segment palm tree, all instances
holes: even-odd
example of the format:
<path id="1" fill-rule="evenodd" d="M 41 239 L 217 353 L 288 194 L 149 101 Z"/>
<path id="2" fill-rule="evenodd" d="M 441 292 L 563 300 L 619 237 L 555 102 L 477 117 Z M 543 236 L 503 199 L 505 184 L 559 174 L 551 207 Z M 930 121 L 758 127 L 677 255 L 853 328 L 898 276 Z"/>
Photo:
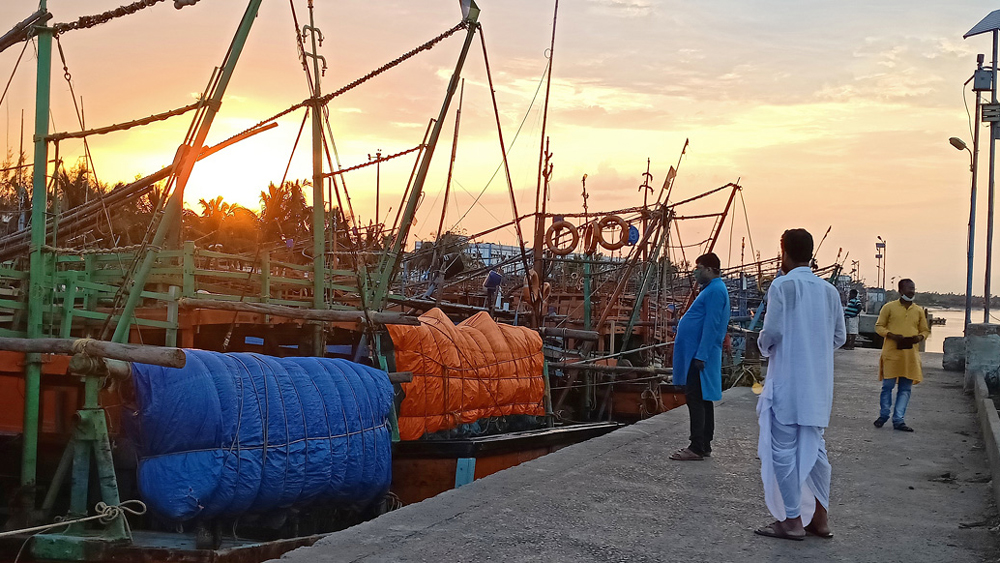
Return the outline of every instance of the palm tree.
<path id="1" fill-rule="evenodd" d="M 270 244 L 278 245 L 283 244 L 290 240 L 296 242 L 305 240 L 311 232 L 311 220 L 312 208 L 306 204 L 303 188 L 310 185 L 307 181 L 286 181 L 281 187 L 271 183 L 266 191 L 261 191 L 260 200 L 262 205 L 261 216 L 263 240 Z"/>
<path id="2" fill-rule="evenodd" d="M 68 171 L 64 168 L 56 173 L 56 179 L 57 189 L 62 193 L 59 201 L 60 207 L 64 210 L 72 209 L 103 195 L 108 191 L 107 186 L 97 181 L 88 168 L 86 162 L 80 162 Z"/>

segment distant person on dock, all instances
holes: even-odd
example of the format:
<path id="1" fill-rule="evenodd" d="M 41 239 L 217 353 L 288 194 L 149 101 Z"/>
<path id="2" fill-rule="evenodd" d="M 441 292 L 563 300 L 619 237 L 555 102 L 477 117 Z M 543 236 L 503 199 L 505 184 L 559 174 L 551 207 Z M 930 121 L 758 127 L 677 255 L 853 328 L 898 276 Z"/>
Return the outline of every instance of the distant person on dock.
<path id="1" fill-rule="evenodd" d="M 721 400 L 722 386 L 721 378 L 722 348 L 727 332 L 731 309 L 728 291 L 724 281 L 720 278 L 721 262 L 716 254 L 708 253 L 697 258 L 693 275 L 702 290 L 678 323 L 673 356 L 673 384 L 685 387 L 685 395 L 690 417 L 690 445 L 672 454 L 669 459 L 681 461 L 697 461 L 711 455 L 715 424 L 713 401 Z"/>
<path id="2" fill-rule="evenodd" d="M 854 350 L 856 338 L 859 333 L 859 324 L 862 305 L 858 295 L 858 289 L 851 289 L 849 293 L 849 299 L 847 305 L 844 310 L 845 322 L 847 334 L 847 340 L 846 344 L 843 348 L 847 350 Z"/>
<path id="3" fill-rule="evenodd" d="M 874 422 L 874 427 L 881 428 L 890 419 L 890 410 L 893 405 L 892 396 L 893 388 L 898 386 L 892 420 L 894 429 L 907 432 L 913 432 L 912 428 L 906 425 L 904 418 L 910 397 L 912 385 L 922 381 L 922 368 L 917 345 L 928 338 L 930 333 L 925 310 L 913 303 L 915 292 L 915 283 L 909 279 L 903 279 L 898 282 L 900 299 L 887 303 L 882 307 L 876 325 L 876 332 L 884 338 L 879 365 L 879 380 L 883 382 L 880 398 L 880 415 Z"/>
<path id="4" fill-rule="evenodd" d="M 833 537 L 828 522 L 831 469 L 825 449 L 824 431 L 829 424 L 833 395 L 833 352 L 846 342 L 844 316 L 839 293 L 832 285 L 814 274 L 809 266 L 814 246 L 812 236 L 802 228 L 784 231 L 781 240 L 783 276 L 774 280 L 767 293 L 767 306 L 763 327 L 758 339 L 761 354 L 769 359 L 765 384 L 757 406 L 760 429 L 758 449 L 766 505 L 777 521 L 754 532 L 760 535 L 785 539 L 802 540 L 807 532 L 825 538 Z"/>

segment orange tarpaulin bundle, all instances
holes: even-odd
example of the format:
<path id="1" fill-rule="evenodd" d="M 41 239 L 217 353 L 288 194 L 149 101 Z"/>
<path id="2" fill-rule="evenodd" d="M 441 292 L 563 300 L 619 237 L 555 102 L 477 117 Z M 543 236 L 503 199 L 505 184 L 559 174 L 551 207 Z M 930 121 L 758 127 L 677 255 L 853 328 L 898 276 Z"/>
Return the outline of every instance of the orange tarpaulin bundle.
<path id="1" fill-rule="evenodd" d="M 401 404 L 398 422 L 401 440 L 415 440 L 426 434 L 450 429 L 485 418 L 509 415 L 544 415 L 543 397 L 544 393 L 542 340 L 538 333 L 525 327 L 498 324 L 485 313 L 479 313 L 456 326 L 440 309 L 432 309 L 420 317 L 421 326 L 387 325 L 395 350 L 396 370 L 413 372 L 413 381 L 401 384 L 406 395 Z"/>

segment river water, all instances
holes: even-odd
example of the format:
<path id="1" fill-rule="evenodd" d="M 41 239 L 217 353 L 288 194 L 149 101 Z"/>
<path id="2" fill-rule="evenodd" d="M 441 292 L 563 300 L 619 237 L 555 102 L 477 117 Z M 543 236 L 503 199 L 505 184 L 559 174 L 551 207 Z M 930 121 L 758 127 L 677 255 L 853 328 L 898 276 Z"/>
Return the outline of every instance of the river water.
<path id="1" fill-rule="evenodd" d="M 959 336 L 963 336 L 965 311 L 964 309 L 949 309 L 927 308 L 928 312 L 935 318 L 946 318 L 946 325 L 931 326 L 931 335 L 926 344 L 926 352 L 942 352 L 944 339 L 948 337 Z M 983 322 L 983 316 L 984 312 L 982 308 L 976 308 L 972 310 L 972 322 L 979 323 Z M 991 322 L 997 322 L 996 319 Z"/>

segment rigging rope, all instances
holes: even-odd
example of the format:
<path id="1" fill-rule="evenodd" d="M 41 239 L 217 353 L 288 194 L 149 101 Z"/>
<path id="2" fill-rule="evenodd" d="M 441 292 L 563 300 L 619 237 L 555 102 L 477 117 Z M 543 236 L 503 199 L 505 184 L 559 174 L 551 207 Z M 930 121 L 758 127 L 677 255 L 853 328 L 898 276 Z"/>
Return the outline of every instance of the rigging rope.
<path id="1" fill-rule="evenodd" d="M 507 150 L 508 156 L 513 149 L 525 123 L 530 114 L 540 92 L 541 87 L 544 83 L 549 64 L 547 61 L 545 69 L 540 79 L 534 95 L 524 116 L 515 133 L 510 145 Z M 499 172 L 505 163 L 502 158 L 501 161 L 484 187 L 479 194 L 470 205 L 468 210 L 455 222 L 449 230 L 454 231 L 477 204 Z"/>
<path id="2" fill-rule="evenodd" d="M 747 229 L 747 233 L 751 248 L 752 255 L 756 258 L 756 252 L 753 241 L 750 226 L 747 209 L 745 201 L 742 190 L 738 190 L 743 208 L 746 225 Z"/>
<path id="3" fill-rule="evenodd" d="M 0 95 L 0 103 L 1 105 L 6 96 L 13 79 L 16 73 L 23 56 L 28 46 L 29 42 L 27 40 L 15 64 L 10 77 L 6 85 L 2 95 Z"/>
<path id="4" fill-rule="evenodd" d="M 374 159 L 364 163 L 324 174 L 324 178 L 341 175 L 345 173 L 357 170 L 396 158 L 412 153 L 426 147 L 425 145 L 421 144 L 413 148 L 390 155 Z"/>
<path id="5" fill-rule="evenodd" d="M 395 67 L 420 53 L 431 49 L 445 39 L 466 28 L 468 24 L 464 21 L 429 41 L 341 88 L 334 92 L 323 96 L 318 100 L 319 104 L 324 105 L 341 95 L 361 85 L 375 77 Z M 278 119 L 300 108 L 312 105 L 316 102 L 311 98 L 294 105 L 258 123 L 249 129 L 257 128 Z"/>

